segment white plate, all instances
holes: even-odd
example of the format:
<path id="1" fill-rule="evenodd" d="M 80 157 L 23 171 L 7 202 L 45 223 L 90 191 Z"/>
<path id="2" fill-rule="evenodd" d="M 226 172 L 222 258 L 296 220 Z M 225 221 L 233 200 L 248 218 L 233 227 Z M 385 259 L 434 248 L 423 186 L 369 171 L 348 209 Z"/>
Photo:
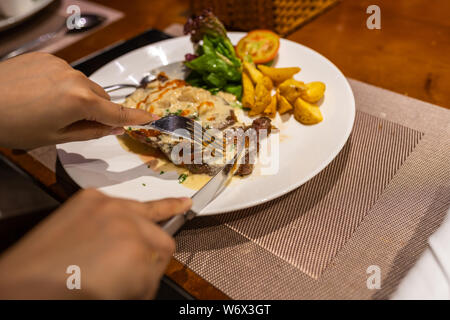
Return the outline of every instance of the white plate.
<path id="1" fill-rule="evenodd" d="M 35 6 L 32 9 L 25 13 L 17 16 L 10 17 L 6 17 L 0 16 L 0 31 L 2 31 L 12 27 L 24 21 L 32 16 L 42 10 L 55 0 L 42 0 L 38 2 L 37 2 Z"/>
<path id="2" fill-rule="evenodd" d="M 276 175 L 261 175 L 256 172 L 249 177 L 235 181 L 203 210 L 203 215 L 221 213 L 254 206 L 276 198 L 300 186 L 324 169 L 340 151 L 347 140 L 352 129 L 355 115 L 355 103 L 353 94 L 349 84 L 341 72 L 328 60 L 316 52 L 306 47 L 282 38 L 276 67 L 300 66 L 303 70 L 294 77 L 305 82 L 322 81 L 327 87 L 324 100 L 320 106 L 324 119 L 321 123 L 311 126 L 306 126 L 299 123 L 292 117 L 283 123 L 277 114 L 275 124 L 281 131 L 279 149 L 279 169 Z M 191 196 L 195 191 L 177 183 L 178 174 L 174 172 L 162 175 L 149 169 L 137 155 L 125 151 L 119 144 L 116 137 L 110 136 L 95 140 L 57 145 L 59 158 L 68 173 L 82 188 L 95 187 L 109 195 L 145 201 L 174 196 Z M 159 42 L 133 51 L 107 64 L 92 75 L 91 79 L 103 86 L 116 83 L 132 82 L 136 84 L 145 72 L 158 66 L 185 59 L 184 54 L 193 50 L 188 37 L 180 37 Z M 230 38 L 235 44 L 245 33 L 229 32 Z"/>

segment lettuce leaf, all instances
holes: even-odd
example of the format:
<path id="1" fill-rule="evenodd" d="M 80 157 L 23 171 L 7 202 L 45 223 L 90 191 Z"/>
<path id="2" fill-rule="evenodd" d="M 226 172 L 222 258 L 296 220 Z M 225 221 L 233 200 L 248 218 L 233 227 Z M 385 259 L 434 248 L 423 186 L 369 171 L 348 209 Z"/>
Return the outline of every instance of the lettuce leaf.
<path id="1" fill-rule="evenodd" d="M 205 10 L 201 15 L 190 18 L 184 26 L 184 32 L 191 35 L 191 40 L 196 48 L 195 55 L 188 53 L 186 57 L 185 65 L 192 71 L 187 80 L 191 85 L 204 88 L 214 93 L 222 90 L 234 94 L 240 100 L 242 93 L 242 87 L 241 83 L 242 71 L 241 61 L 237 57 L 233 46 L 227 35 L 225 27 L 213 13 L 209 10 Z"/>

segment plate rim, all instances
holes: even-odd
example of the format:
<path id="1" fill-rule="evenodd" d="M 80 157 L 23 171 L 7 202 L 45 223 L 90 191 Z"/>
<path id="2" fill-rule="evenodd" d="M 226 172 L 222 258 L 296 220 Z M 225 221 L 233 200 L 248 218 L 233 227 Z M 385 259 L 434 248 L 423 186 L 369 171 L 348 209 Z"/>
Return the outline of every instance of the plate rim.
<path id="1" fill-rule="evenodd" d="M 280 40 L 288 42 L 294 45 L 300 46 L 310 52 L 322 58 L 330 67 L 334 69 L 337 74 L 342 77 L 344 85 L 348 91 L 351 102 L 349 120 L 349 125 L 344 133 L 340 142 L 334 149 L 335 151 L 330 154 L 316 169 L 311 171 L 302 179 L 297 183 L 293 183 L 288 187 L 284 188 L 273 193 L 268 197 L 251 201 L 243 205 L 231 205 L 226 208 L 226 211 L 220 211 L 220 208 L 211 212 L 206 211 L 210 205 L 207 206 L 199 215 L 204 216 L 221 214 L 254 207 L 278 198 L 293 191 L 309 181 L 327 167 L 336 157 L 340 153 L 347 142 L 353 129 L 356 112 L 356 104 L 353 91 L 348 80 L 338 67 L 327 58 L 316 51 L 306 46 L 288 39 L 282 38 Z M 134 53 L 139 50 L 144 50 L 150 47 L 160 45 L 161 43 L 182 41 L 188 38 L 190 36 L 183 36 L 163 40 L 137 48 L 120 56 L 104 65 L 91 74 L 89 78 L 95 77 L 97 73 L 119 59 L 124 58 Z M 228 32 L 228 33 L 237 37 L 245 35 L 245 32 Z M 78 184 L 72 175 L 65 169 L 69 176 Z M 58 144 L 56 147 L 59 158 L 59 153 Z"/>

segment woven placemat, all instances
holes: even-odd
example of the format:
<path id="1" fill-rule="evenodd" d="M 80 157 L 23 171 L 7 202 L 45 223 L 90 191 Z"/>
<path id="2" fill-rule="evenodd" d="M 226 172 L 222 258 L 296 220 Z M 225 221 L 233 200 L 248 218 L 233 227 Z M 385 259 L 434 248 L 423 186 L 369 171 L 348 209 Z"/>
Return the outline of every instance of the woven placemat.
<path id="1" fill-rule="evenodd" d="M 362 112 L 357 112 L 353 132 L 346 145 L 335 160 L 317 176 L 302 187 L 276 200 L 248 210 L 243 210 L 219 217 L 219 221 L 291 264 L 313 278 L 317 279 L 354 232 L 409 154 L 420 140 L 422 133 L 388 121 L 380 119 Z"/>
<path id="2" fill-rule="evenodd" d="M 314 179 L 283 197 L 257 207 L 220 216 L 196 219 L 176 237 L 178 246 L 175 257 L 226 294 L 235 299 L 355 299 L 388 298 L 427 245 L 427 239 L 439 226 L 446 214 L 450 201 L 450 111 L 356 81 L 350 80 L 356 99 L 357 112 L 354 129 L 348 142 L 337 158 Z M 367 288 L 368 266 L 378 266 L 381 271 L 381 289 L 373 290 Z"/>

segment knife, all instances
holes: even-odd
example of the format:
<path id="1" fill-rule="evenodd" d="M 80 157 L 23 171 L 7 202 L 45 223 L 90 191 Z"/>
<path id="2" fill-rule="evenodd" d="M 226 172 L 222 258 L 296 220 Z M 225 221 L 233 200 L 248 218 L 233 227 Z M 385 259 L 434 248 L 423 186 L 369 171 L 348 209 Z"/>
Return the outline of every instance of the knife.
<path id="1" fill-rule="evenodd" d="M 244 153 L 244 147 L 240 147 L 233 158 L 226 163 L 216 175 L 212 178 L 198 191 L 191 198 L 193 203 L 192 208 L 182 215 L 177 215 L 168 220 L 161 225 L 162 229 L 171 235 L 173 235 L 188 221 L 199 215 L 204 208 L 213 200 L 228 180 L 232 177 L 239 167 L 239 163 Z"/>

